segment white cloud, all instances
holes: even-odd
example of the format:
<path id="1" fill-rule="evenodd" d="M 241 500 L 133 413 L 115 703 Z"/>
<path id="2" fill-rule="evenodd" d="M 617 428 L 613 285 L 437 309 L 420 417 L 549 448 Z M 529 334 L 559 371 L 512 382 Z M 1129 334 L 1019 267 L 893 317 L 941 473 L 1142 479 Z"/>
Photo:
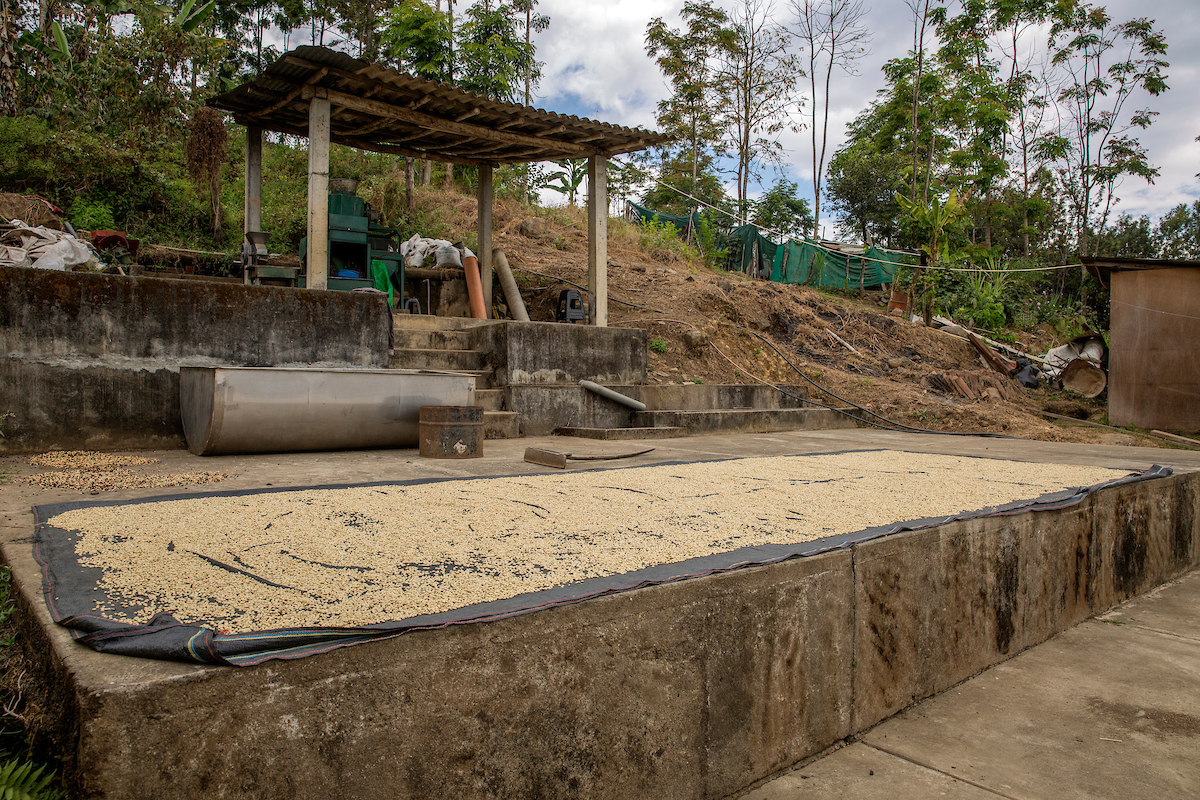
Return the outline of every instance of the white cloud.
<path id="1" fill-rule="evenodd" d="M 667 95 L 666 85 L 654 62 L 644 52 L 644 31 L 651 18 L 660 16 L 676 27 L 682 0 L 615 0 L 611 2 L 579 2 L 575 0 L 542 0 L 537 9 L 551 17 L 551 27 L 537 36 L 538 56 L 546 65 L 539 105 L 558 111 L 589 116 L 618 124 L 654 127 L 656 103 Z M 1180 202 L 1188 202 L 1200 195 L 1200 145 L 1192 140 L 1200 131 L 1200 107 L 1191 101 L 1200 93 L 1200 14 L 1193 0 L 1156 0 L 1151 11 L 1168 36 L 1171 90 L 1159 98 L 1140 97 L 1134 107 L 1149 107 L 1161 113 L 1154 125 L 1140 136 L 1161 176 L 1152 187 L 1131 179 L 1122 184 L 1120 211 L 1157 217 Z M 874 99 L 876 91 L 885 84 L 879 68 L 889 59 L 903 55 L 912 45 L 912 27 L 908 9 L 896 0 L 878 0 L 865 21 L 874 34 L 870 55 L 862 61 L 857 76 L 834 75 L 828 154 L 840 146 L 846 125 Z M 811 146 L 808 130 L 782 138 L 789 153 L 787 174 L 811 194 Z M 1105 4 L 1115 21 L 1146 15 L 1146 0 L 1110 0 Z M 768 171 L 762 181 L 769 185 L 776 177 Z M 780 3 L 781 20 L 787 9 Z"/>

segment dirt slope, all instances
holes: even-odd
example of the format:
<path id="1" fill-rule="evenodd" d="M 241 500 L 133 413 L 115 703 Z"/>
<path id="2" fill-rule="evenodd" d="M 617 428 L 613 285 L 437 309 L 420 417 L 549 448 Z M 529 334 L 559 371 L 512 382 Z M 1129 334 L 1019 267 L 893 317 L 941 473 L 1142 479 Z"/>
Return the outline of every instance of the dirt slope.
<path id="1" fill-rule="evenodd" d="M 609 324 L 643 327 L 663 351 L 649 353 L 649 380 L 654 383 L 807 383 L 795 369 L 832 393 L 905 425 L 934 430 L 1001 433 L 1039 440 L 1158 446 L 1166 444 L 1153 437 L 1047 420 L 1038 413 L 1044 410 L 1106 422 L 1106 404 L 1046 388 L 1031 390 L 989 371 L 966 341 L 887 314 L 885 298 L 879 292 L 851 298 L 714 271 L 658 246 L 644 247 L 638 227 L 612 219 L 609 231 Z M 518 278 L 532 320 L 552 320 L 564 280 L 587 286 L 586 216 L 582 209 L 558 208 L 533 210 L 503 201 L 496 206 L 494 244 L 504 250 Z M 465 233 L 474 229 L 475 200 L 426 189 L 421 199 L 434 202 L 453 228 Z M 1003 397 L 970 400 L 940 392 L 932 386 L 928 376 L 954 371 L 980 390 L 987 383 L 1001 386 Z M 1043 331 L 1020 336 L 1031 352 L 1040 353 L 1057 342 Z M 546 233 L 534 237 L 521 234 L 521 221 L 535 214 L 546 221 Z M 810 386 L 812 399 L 840 406 L 841 401 Z M 705 343 L 694 347 L 684 337 L 689 330 L 702 331 Z M 797 369 L 761 340 L 769 339 Z"/>

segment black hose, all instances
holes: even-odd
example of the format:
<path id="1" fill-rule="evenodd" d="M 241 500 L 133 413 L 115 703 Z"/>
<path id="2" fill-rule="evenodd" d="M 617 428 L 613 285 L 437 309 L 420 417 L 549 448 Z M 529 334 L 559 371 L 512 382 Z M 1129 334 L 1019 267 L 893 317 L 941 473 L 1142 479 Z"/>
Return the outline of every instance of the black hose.
<path id="1" fill-rule="evenodd" d="M 773 385 L 776 390 L 789 397 L 800 399 L 821 407 L 830 409 L 856 420 L 887 430 L 928 434 L 967 436 L 1014 439 L 1019 437 L 987 432 L 972 433 L 929 430 L 906 425 L 887 418 L 842 397 L 817 383 L 806 375 L 771 341 L 757 332 L 743 326 L 733 326 L 760 339 L 770 347 L 801 377 L 821 392 L 884 422 L 886 425 L 866 420 L 836 407 L 827 406 L 799 397 L 784 390 L 777 385 Z"/>

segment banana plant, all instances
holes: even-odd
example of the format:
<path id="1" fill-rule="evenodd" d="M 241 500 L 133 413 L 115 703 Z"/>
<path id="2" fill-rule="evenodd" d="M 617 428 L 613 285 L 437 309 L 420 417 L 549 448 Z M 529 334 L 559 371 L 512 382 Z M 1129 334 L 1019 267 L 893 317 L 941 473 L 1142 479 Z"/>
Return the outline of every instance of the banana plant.
<path id="1" fill-rule="evenodd" d="M 572 159 L 570 160 L 559 160 L 555 162 L 560 169 L 549 174 L 544 187 L 568 196 L 570 207 L 576 206 L 576 199 L 583 181 L 587 174 L 587 159 Z"/>
<path id="2" fill-rule="evenodd" d="M 920 249 L 926 254 L 929 265 L 933 267 L 950 260 L 949 236 L 950 228 L 966 214 L 965 201 L 959 197 L 956 190 L 952 190 L 944 203 L 935 195 L 930 201 L 912 200 L 897 192 L 894 196 L 903 213 L 918 232 L 926 237 L 926 241 Z M 922 268 L 922 303 L 925 321 L 927 325 L 931 322 L 937 287 L 937 279 L 932 270 Z M 913 289 L 915 294 L 916 275 L 913 276 Z"/>
<path id="3" fill-rule="evenodd" d="M 189 33 L 201 24 L 212 12 L 217 0 L 211 0 L 198 8 L 194 7 L 196 0 L 186 0 L 175 18 L 175 22 L 179 24 L 182 30 Z"/>
<path id="4" fill-rule="evenodd" d="M 936 195 L 928 202 L 921 200 L 910 200 L 898 192 L 894 196 L 903 213 L 918 231 L 926 235 L 928 241 L 920 247 L 927 255 L 930 265 L 935 265 L 949 260 L 949 229 L 967 214 L 965 200 L 959 197 L 956 190 L 952 190 L 944 203 Z"/>

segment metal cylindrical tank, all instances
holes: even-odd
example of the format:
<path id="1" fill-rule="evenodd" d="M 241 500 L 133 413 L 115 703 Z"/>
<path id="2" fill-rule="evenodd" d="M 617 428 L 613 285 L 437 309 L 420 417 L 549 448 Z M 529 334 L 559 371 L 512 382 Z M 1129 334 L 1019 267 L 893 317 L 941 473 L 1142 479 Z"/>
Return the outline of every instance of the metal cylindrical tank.
<path id="1" fill-rule="evenodd" d="M 203 455 L 418 446 L 420 406 L 473 406 L 475 401 L 475 378 L 464 374 L 415 370 L 380 370 L 232 367 L 185 367 L 180 370 L 181 417 L 190 452 Z"/>
<path id="2" fill-rule="evenodd" d="M 484 437 L 483 424 L 483 411 L 482 407 L 424 406 L 419 409 L 419 452 L 421 456 L 435 458 L 468 458 L 481 457 Z"/>

